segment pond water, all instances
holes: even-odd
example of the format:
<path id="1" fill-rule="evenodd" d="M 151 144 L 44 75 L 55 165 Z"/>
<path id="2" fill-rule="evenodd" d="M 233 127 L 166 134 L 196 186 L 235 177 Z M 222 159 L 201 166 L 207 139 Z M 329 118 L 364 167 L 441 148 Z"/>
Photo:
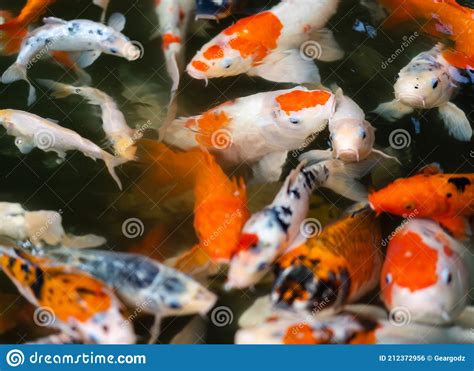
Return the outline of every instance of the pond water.
<path id="1" fill-rule="evenodd" d="M 63 223 L 72 234 L 93 233 L 106 236 L 108 249 L 141 251 L 162 260 L 185 250 L 196 242 L 192 224 L 192 195 L 169 199 L 164 195 L 160 198 L 134 186 L 147 172 L 146 163 L 129 163 L 119 169 L 118 173 L 124 184 L 124 193 L 119 191 L 100 161 L 95 163 L 78 153 L 70 153 L 64 163 L 57 165 L 55 155 L 35 150 L 27 155 L 21 155 L 14 145 L 14 138 L 0 129 L 0 201 L 18 202 L 28 209 L 62 210 Z M 379 27 L 372 21 L 368 10 L 355 0 L 343 0 L 336 16 L 328 23 L 346 54 L 341 61 L 330 63 L 318 62 L 324 86 L 338 85 L 365 110 L 372 125 L 376 127 L 376 146 L 403 161 L 401 166 L 393 165 L 389 172 L 378 170 L 366 183 L 376 189 L 393 180 L 393 174 L 406 177 L 424 165 L 437 161 L 446 172 L 473 172 L 474 155 L 472 143 L 464 143 L 452 139 L 444 128 L 435 110 L 409 115 L 393 124 L 369 112 L 379 104 L 393 99 L 393 85 L 398 72 L 417 54 L 431 48 L 436 40 L 423 34 L 413 37 L 413 30 L 398 28 L 387 30 Z M 104 55 L 86 71 L 92 76 L 93 86 L 104 91 L 117 100 L 131 127 L 150 126 L 144 136 L 156 139 L 156 131 L 165 120 L 170 86 L 159 39 L 149 40 L 157 25 L 153 0 L 111 0 L 109 14 L 116 11 L 126 15 L 127 23 L 124 33 L 144 46 L 144 56 L 135 63 Z M 104 135 L 98 110 L 77 97 L 55 100 L 39 87 L 39 98 L 30 108 L 26 106 L 27 84 L 19 82 L 9 85 L 0 85 L 0 108 L 27 110 L 45 118 L 51 118 L 97 143 L 103 142 Z M 288 84 L 278 84 L 247 76 L 211 80 L 208 86 L 184 74 L 182 78 L 178 100 L 178 116 L 195 115 L 218 104 L 238 97 L 292 86 Z M 204 324 L 203 341 L 210 343 L 232 343 L 238 317 L 257 297 L 268 292 L 271 280 L 266 280 L 254 289 L 225 294 L 222 289 L 224 274 L 212 280 L 211 288 L 220 295 L 218 304 L 232 308 L 234 319 L 231 325 L 217 328 L 209 321 Z M 311 200 L 311 215 L 319 219 L 324 225 L 335 219 L 351 203 L 328 191 L 318 191 Z M 218 22 L 201 23 L 191 29 L 186 42 L 186 62 L 211 37 L 243 15 L 238 14 Z M 58 0 L 47 13 L 65 19 L 85 18 L 99 20 L 100 9 L 90 4 L 91 0 Z M 75 77 L 54 63 L 40 61 L 28 73 L 31 78 L 45 78 L 73 83 Z M 255 194 L 249 207 L 253 212 L 268 203 L 279 189 L 279 184 L 250 187 L 249 194 Z M 472 86 L 465 86 L 454 101 L 473 120 L 474 103 Z M 189 322 L 189 317 L 165 320 L 160 341 L 166 342 Z M 128 218 L 138 218 L 144 223 L 144 229 L 137 238 L 127 238 L 122 232 L 122 225 Z M 409 144 L 400 149 L 390 148 L 389 135 L 398 127 L 409 132 Z M 1 342 L 15 342 L 35 332 L 27 325 L 22 326 L 1 336 Z M 24 1 L 0 0 L 0 9 L 9 9 L 16 13 L 22 8 Z M 327 148 L 328 133 L 324 131 L 307 149 Z M 278 1 L 250 1 L 249 9 L 262 9 Z M 387 235 L 400 219 L 384 217 L 384 231 Z M 145 334 L 152 320 L 145 318 L 137 324 L 139 333 Z M 0 57 L 0 71 L 4 71 L 13 61 L 14 57 Z M 16 290 L 2 278 L 2 291 L 14 294 Z M 287 171 L 296 164 L 296 157 L 289 155 Z M 363 24 L 373 26 L 367 34 Z M 396 52 L 404 45 L 408 44 L 401 53 Z"/>

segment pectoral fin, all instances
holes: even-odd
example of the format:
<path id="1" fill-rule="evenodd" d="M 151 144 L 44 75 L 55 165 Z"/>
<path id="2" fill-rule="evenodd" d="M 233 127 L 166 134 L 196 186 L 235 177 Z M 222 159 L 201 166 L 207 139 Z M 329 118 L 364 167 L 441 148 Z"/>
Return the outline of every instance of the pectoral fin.
<path id="1" fill-rule="evenodd" d="M 333 158 L 332 150 L 328 149 L 326 150 L 313 150 L 305 153 L 300 156 L 299 159 L 300 161 L 307 160 L 309 165 L 323 161 L 328 160 Z"/>
<path id="2" fill-rule="evenodd" d="M 319 55 L 315 55 L 315 59 L 317 59 L 326 62 L 330 62 L 339 60 L 343 58 L 344 52 L 341 48 L 336 40 L 332 31 L 326 28 L 323 28 L 312 33 L 310 38 L 314 39 L 316 49 Z M 312 44 L 308 44 L 309 47 Z"/>
<path id="3" fill-rule="evenodd" d="M 373 112 L 383 117 L 389 121 L 393 122 L 399 119 L 408 114 L 412 113 L 415 110 L 411 107 L 407 106 L 396 100 L 385 103 L 380 104 Z"/>
<path id="4" fill-rule="evenodd" d="M 27 154 L 31 152 L 35 146 L 34 147 L 34 143 L 31 142 L 25 138 L 19 137 L 18 136 L 15 140 L 15 146 L 19 149 L 22 154 Z"/>
<path id="5" fill-rule="evenodd" d="M 259 76 L 267 80 L 284 83 L 294 83 L 298 84 L 305 83 L 309 83 L 320 84 L 321 80 L 319 71 L 313 60 L 303 59 L 299 50 L 294 49 L 285 52 L 275 53 L 266 58 L 263 63 L 251 69 L 248 74 Z"/>
<path id="6" fill-rule="evenodd" d="M 110 17 L 108 22 L 108 26 L 119 32 L 123 31 L 125 27 L 126 21 L 126 19 L 124 15 L 120 13 L 113 13 Z"/>
<path id="7" fill-rule="evenodd" d="M 448 130 L 450 135 L 458 140 L 463 141 L 470 141 L 472 134 L 472 129 L 468 119 L 467 118 L 465 113 L 458 107 L 452 103 L 449 102 L 439 108 L 439 113 L 443 121 L 445 126 Z"/>
<path id="8" fill-rule="evenodd" d="M 101 52 L 97 50 L 89 50 L 91 51 L 86 51 L 78 53 L 71 53 L 70 55 L 72 60 L 81 68 L 86 68 L 93 64 L 100 56 Z"/>

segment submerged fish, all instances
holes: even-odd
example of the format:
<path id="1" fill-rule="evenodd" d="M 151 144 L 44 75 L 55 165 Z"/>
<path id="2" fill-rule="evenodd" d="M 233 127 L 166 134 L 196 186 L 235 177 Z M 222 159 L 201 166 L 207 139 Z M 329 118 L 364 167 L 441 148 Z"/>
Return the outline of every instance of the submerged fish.
<path id="1" fill-rule="evenodd" d="M 115 290 L 120 299 L 128 306 L 132 308 L 138 308 L 145 313 L 155 315 L 155 323 L 151 330 L 150 342 L 155 342 L 159 332 L 160 322 L 163 317 L 188 315 L 198 313 L 204 316 L 214 305 L 217 297 L 200 284 L 184 274 L 144 256 L 126 253 L 120 253 L 88 249 L 79 249 L 50 248 L 46 249 L 33 249 L 33 252 L 58 264 L 64 264 L 88 273 L 94 277 L 103 281 Z"/>
<path id="2" fill-rule="evenodd" d="M 252 164 L 254 175 L 258 180 L 269 181 L 275 181 L 279 180 L 283 166 L 286 160 L 288 151 L 300 148 L 308 136 L 314 135 L 324 129 L 333 113 L 335 108 L 335 99 L 332 93 L 321 90 L 308 90 L 302 87 L 297 87 L 292 89 L 261 93 L 241 98 L 221 104 L 199 116 L 175 120 L 164 134 L 164 142 L 184 150 L 188 150 L 197 146 L 202 146 L 223 159 L 225 163 L 234 165 L 244 162 Z"/>
<path id="3" fill-rule="evenodd" d="M 250 216 L 247 207 L 247 194 L 245 185 L 242 179 L 238 180 L 228 178 L 210 154 L 206 154 L 197 176 L 194 192 L 195 197 L 194 224 L 200 243 L 184 255 L 178 262 L 176 266 L 179 270 L 191 272 L 197 268 L 210 262 L 221 263 L 228 263 L 238 250 L 240 233 L 244 224 Z"/>
<path id="4" fill-rule="evenodd" d="M 300 244 L 305 240 L 300 240 L 306 216 L 309 209 L 309 199 L 313 191 L 319 187 L 329 188 L 345 196 L 359 201 L 366 198 L 366 192 L 363 186 L 355 180 L 368 172 L 375 165 L 368 161 L 355 164 L 344 164 L 338 160 L 328 160 L 305 168 L 303 163 L 289 174 L 281 189 L 271 204 L 253 215 L 243 227 L 240 245 L 241 250 L 231 261 L 226 287 L 228 289 L 249 287 L 258 282 L 268 271 L 272 263 L 287 250 Z"/>
<path id="5" fill-rule="evenodd" d="M 315 162 L 335 158 L 339 159 L 345 162 L 357 162 L 365 159 L 374 153 L 383 157 L 395 159 L 374 148 L 375 140 L 375 129 L 365 118 L 365 114 L 361 108 L 351 99 L 343 94 L 343 90 L 339 88 L 335 93 L 336 99 L 336 109 L 334 114 L 329 121 L 329 128 L 331 145 L 331 149 L 325 150 L 316 150 L 310 151 L 300 156 L 300 160 L 307 160 L 310 162 Z"/>
<path id="6" fill-rule="evenodd" d="M 472 265 L 472 256 L 464 246 L 449 235 L 436 223 L 430 220 L 416 219 L 408 222 L 395 234 L 389 244 L 380 282 L 382 291 L 381 295 L 388 309 L 396 316 L 397 310 L 406 311 L 411 320 L 435 324 L 443 324 L 450 323 L 461 313 L 468 303 L 469 279 L 470 274 L 468 264 Z"/>
<path id="7" fill-rule="evenodd" d="M 439 114 L 451 136 L 462 141 L 470 141 L 472 134 L 472 129 L 466 114 L 458 107 L 450 101 L 455 95 L 458 90 L 461 77 L 460 71 L 451 65 L 443 56 L 442 52 L 444 47 L 439 44 L 429 51 L 421 53 L 411 60 L 409 64 L 402 69 L 394 86 L 396 99 L 390 102 L 379 105 L 374 111 L 392 122 L 417 109 L 427 109 L 438 108 Z"/>
<path id="8" fill-rule="evenodd" d="M 142 51 L 121 32 L 125 26 L 126 19 L 122 14 L 116 13 L 110 17 L 108 26 L 88 20 L 77 20 L 67 21 L 52 17 L 44 18 L 45 25 L 33 30 L 24 40 L 15 63 L 6 70 L 2 77 L 2 83 L 7 84 L 20 80 L 26 80 L 30 85 L 28 103 L 32 104 L 36 98 L 35 90 L 29 81 L 27 75 L 27 69 L 40 58 L 51 51 L 58 51 L 71 52 L 77 64 L 82 68 L 90 66 L 102 53 L 119 56 L 131 61 L 138 59 Z"/>
<path id="9" fill-rule="evenodd" d="M 382 237 L 380 225 L 374 213 L 366 210 L 352 213 L 323 229 L 321 233 L 309 239 L 302 245 L 281 258 L 277 264 L 278 270 L 271 297 L 273 302 L 279 304 L 285 304 L 299 310 L 320 310 L 332 307 L 338 309 L 343 305 L 361 298 L 376 287 L 379 280 L 383 259 L 381 248 Z"/>
<path id="10" fill-rule="evenodd" d="M 117 156 L 121 157 L 128 161 L 135 160 L 136 148 L 135 143 L 141 138 L 142 134 L 138 131 L 133 129 L 128 126 L 125 117 L 118 107 L 114 99 L 101 90 L 85 86 L 78 87 L 55 82 L 50 80 L 38 80 L 41 84 L 53 90 L 52 96 L 56 98 L 64 98 L 72 94 L 79 95 L 86 99 L 90 104 L 97 105 L 101 108 L 102 114 L 103 129 L 109 142 L 112 145 Z"/>
<path id="11" fill-rule="evenodd" d="M 474 215 L 474 174 L 452 174 L 428 173 L 428 171 L 434 172 L 438 170 L 431 168 L 425 168 L 425 173 L 418 174 L 411 177 L 397 180 L 386 187 L 369 195 L 369 201 L 372 208 L 377 213 L 386 212 L 401 216 L 411 215 L 416 217 L 433 219 L 441 223 L 457 236 L 463 236 L 469 229 L 465 218 Z"/>
<path id="12" fill-rule="evenodd" d="M 115 171 L 115 167 L 120 165 L 126 161 L 122 158 L 116 157 L 105 151 L 89 140 L 82 137 L 78 134 L 70 129 L 64 128 L 54 122 L 40 117 L 31 113 L 17 110 L 5 110 L 0 110 L 0 125 L 4 126 L 8 135 L 16 136 L 15 144 L 22 154 L 30 153 L 35 147 L 45 152 L 55 152 L 61 161 L 65 159 L 67 151 L 76 150 L 81 152 L 86 156 L 94 160 L 98 159 L 103 160 L 111 176 L 116 182 L 120 189 L 122 189 L 121 182 Z"/>
<path id="13" fill-rule="evenodd" d="M 13 248 L 0 247 L 0 267 L 15 285 L 21 294 L 36 307 L 39 315 L 46 317 L 45 324 L 58 329 L 68 338 L 85 343 L 102 344 L 128 344 L 135 343 L 136 339 L 132 325 L 126 321 L 121 312 L 121 305 L 110 288 L 101 282 L 85 273 L 67 266 L 51 265 L 45 260 L 39 259 Z M 40 343 L 50 343 L 52 339 L 45 338 L 36 341 Z"/>
<path id="14" fill-rule="evenodd" d="M 270 81 L 300 83 L 320 83 L 320 77 L 318 69 L 312 59 L 318 59 L 324 61 L 333 61 L 342 58 L 343 52 L 339 47 L 331 31 L 324 28 L 329 20 L 336 12 L 339 0 L 299 0 L 297 4 L 292 0 L 283 0 L 270 10 L 241 19 L 233 25 L 227 28 L 202 47 L 187 66 L 187 71 L 193 78 L 206 80 L 212 78 L 231 76 L 242 74 L 247 74 L 251 76 L 259 76 Z"/>
<path id="15" fill-rule="evenodd" d="M 380 3 L 391 11 L 389 17 L 384 23 L 385 26 L 395 26 L 402 22 L 412 22 L 417 29 L 421 22 L 423 31 L 440 39 L 448 39 L 454 43 L 454 48 L 446 49 L 443 53 L 446 59 L 453 65 L 459 68 L 474 68 L 474 39 L 471 31 L 474 27 L 474 5 L 472 0 L 381 0 Z"/>
<path id="16" fill-rule="evenodd" d="M 196 19 L 202 19 L 219 20 L 227 17 L 231 15 L 234 9 L 242 5 L 246 1 L 242 0 L 195 0 L 196 4 Z"/>
<path id="17" fill-rule="evenodd" d="M 173 94 L 177 91 L 179 84 L 181 71 L 183 66 L 183 50 L 186 33 L 191 13 L 195 7 L 195 0 L 161 0 L 156 3 L 156 11 L 159 22 L 159 29 L 158 31 L 162 38 L 162 46 L 165 56 L 167 70 L 172 80 L 172 86 L 171 90 Z"/>

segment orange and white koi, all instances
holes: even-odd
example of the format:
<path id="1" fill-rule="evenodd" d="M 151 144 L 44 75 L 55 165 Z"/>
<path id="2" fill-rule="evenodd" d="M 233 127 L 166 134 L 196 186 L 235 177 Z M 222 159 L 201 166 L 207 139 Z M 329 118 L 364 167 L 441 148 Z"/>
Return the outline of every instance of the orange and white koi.
<path id="1" fill-rule="evenodd" d="M 328 126 L 330 134 L 331 149 L 327 150 L 316 150 L 310 151 L 302 155 L 299 159 L 314 162 L 335 158 L 339 159 L 345 162 L 357 162 L 365 159 L 374 153 L 383 157 L 396 159 L 374 148 L 375 138 L 375 128 L 366 120 L 364 111 L 351 99 L 343 94 L 342 89 L 338 88 L 335 94 L 336 98 L 336 109 L 334 114 L 331 118 Z"/>
<path id="2" fill-rule="evenodd" d="M 372 168 L 373 163 L 363 162 L 355 164 L 344 164 L 338 160 L 328 160 L 305 168 L 303 163 L 289 174 L 281 189 L 271 204 L 260 211 L 252 215 L 243 228 L 241 238 L 241 251 L 235 255 L 231 262 L 226 285 L 226 289 L 249 287 L 258 282 L 268 271 L 272 263 L 287 250 L 297 246 L 304 241 L 304 220 L 309 209 L 309 199 L 313 191 L 319 187 L 325 187 L 333 190 L 349 198 L 360 201 L 366 199 L 366 191 L 355 179 L 360 178 Z M 364 230 L 367 235 L 370 232 Z"/>
<path id="3" fill-rule="evenodd" d="M 247 74 L 251 76 L 259 76 L 270 81 L 300 83 L 320 83 L 320 77 L 318 69 L 311 58 L 301 54 L 307 54 L 323 61 L 333 61 L 342 58 L 343 53 L 337 44 L 331 31 L 324 28 L 329 20 L 336 12 L 339 0 L 323 0 L 319 1 L 309 0 L 284 0 L 269 10 L 241 19 L 233 25 L 227 28 L 202 47 L 187 66 L 187 71 L 193 78 L 206 80 L 214 78 Z M 308 51 L 301 49 L 307 47 Z M 317 40 L 312 43 L 311 39 Z"/>
<path id="4" fill-rule="evenodd" d="M 14 64 L 5 71 L 2 76 L 2 83 L 7 84 L 20 80 L 28 81 L 27 70 L 30 65 L 51 51 L 73 52 L 77 63 L 82 68 L 90 66 L 102 53 L 119 56 L 131 61 L 138 59 L 142 51 L 121 32 L 125 26 L 126 20 L 122 14 L 114 13 L 109 20 L 109 26 L 88 20 L 77 20 L 67 21 L 52 17 L 44 18 L 45 25 L 38 28 L 29 33 L 22 43 L 21 49 Z M 28 104 L 32 104 L 36 98 L 34 87 L 30 84 Z"/>
<path id="5" fill-rule="evenodd" d="M 344 304 L 355 301 L 368 293 L 378 285 L 383 259 L 381 248 L 382 237 L 380 225 L 375 214 L 366 210 L 351 213 L 338 221 L 324 228 L 320 234 L 310 238 L 302 245 L 280 258 L 277 263 L 278 273 L 273 287 L 271 299 L 276 304 L 284 304 L 299 310 L 311 310 L 315 308 L 333 308 L 338 309 Z"/>
<path id="6" fill-rule="evenodd" d="M 64 266 L 51 266 L 44 260 L 36 258 L 18 250 L 4 247 L 0 247 L 0 265 L 2 270 L 11 280 L 23 296 L 34 305 L 45 315 L 50 316 L 50 326 L 59 329 L 64 335 L 72 340 L 86 343 L 101 344 L 130 344 L 136 341 L 135 335 L 132 325 L 126 321 L 121 312 L 121 305 L 110 288 L 100 281 L 91 277 L 86 273 Z M 44 338 L 36 341 L 48 343 L 52 339 Z"/>
<path id="7" fill-rule="evenodd" d="M 269 181 L 278 181 L 281 174 L 281 169 L 287 157 L 287 152 L 298 148 L 302 145 L 307 137 L 324 129 L 335 110 L 335 99 L 332 93 L 321 90 L 308 90 L 302 87 L 297 87 L 292 89 L 261 93 L 237 99 L 220 105 L 199 116 L 175 120 L 169 128 L 164 132 L 164 141 L 169 144 L 185 150 L 200 146 L 207 149 L 228 164 L 238 164 L 244 162 L 253 164 L 254 175 L 258 180 Z"/>
<path id="8" fill-rule="evenodd" d="M 437 324 L 451 323 L 463 310 L 469 302 L 470 276 L 472 272 L 472 257 L 467 248 L 447 234 L 438 224 L 432 221 L 423 219 L 414 219 L 403 225 L 401 230 L 390 241 L 380 281 L 382 291 L 381 295 L 388 309 L 395 312 L 401 308 L 415 321 Z"/>
<path id="9" fill-rule="evenodd" d="M 102 114 L 103 129 L 109 142 L 111 143 L 117 156 L 121 157 L 129 161 L 135 160 L 136 148 L 135 143 L 141 138 L 142 134 L 138 131 L 133 129 L 128 126 L 124 115 L 120 110 L 113 98 L 101 90 L 85 86 L 78 87 L 47 80 L 39 79 L 40 83 L 53 91 L 52 96 L 55 98 L 64 98 L 72 94 L 79 95 L 86 99 L 90 104 L 97 105 L 101 108 Z"/>
<path id="10" fill-rule="evenodd" d="M 194 189 L 195 200 L 194 227 L 199 239 L 200 243 L 180 258 L 176 265 L 179 270 L 194 273 L 195 269 L 211 263 L 228 263 L 233 256 L 238 252 L 240 234 L 243 226 L 249 217 L 249 212 L 247 208 L 247 197 L 246 188 L 243 180 L 229 179 L 210 154 L 206 154 L 198 172 Z"/>
<path id="11" fill-rule="evenodd" d="M 15 145 L 23 155 L 31 152 L 35 147 L 45 152 L 55 152 L 59 157 L 60 162 L 65 159 L 67 151 L 74 150 L 80 151 L 86 156 L 94 160 L 100 159 L 104 162 L 111 176 L 116 182 L 120 189 L 122 188 L 121 182 L 115 171 L 115 167 L 126 161 L 122 158 L 116 157 L 105 151 L 89 140 L 81 136 L 72 130 L 62 127 L 56 123 L 28 112 L 17 110 L 7 110 L 0 110 L 0 123 L 6 130 L 8 135 L 16 136 Z"/>
<path id="12" fill-rule="evenodd" d="M 408 178 L 399 179 L 380 190 L 370 194 L 368 199 L 372 209 L 378 213 L 386 212 L 401 216 L 413 215 L 420 218 L 428 218 L 436 220 L 448 229 L 457 237 L 462 237 L 471 232 L 466 219 L 474 214 L 474 174 L 446 174 L 436 173 L 440 170 L 430 167 L 422 169 L 422 173 Z"/>
<path id="13" fill-rule="evenodd" d="M 455 96 L 462 80 L 460 71 L 450 64 L 443 56 L 444 45 L 439 44 L 429 51 L 421 53 L 411 60 L 409 64 L 402 69 L 394 86 L 396 100 L 379 105 L 375 111 L 390 121 L 394 121 L 412 112 L 416 109 L 427 109 L 438 108 L 439 114 L 451 136 L 461 141 L 470 141 L 472 134 L 471 125 L 465 113 L 450 100 Z"/>
<path id="14" fill-rule="evenodd" d="M 83 271 L 104 282 L 114 289 L 120 299 L 128 306 L 132 308 L 138 308 L 145 313 L 155 316 L 155 322 L 151 330 L 150 342 L 154 343 L 159 335 L 160 323 L 162 318 L 170 316 L 182 316 L 196 314 L 205 315 L 214 305 L 217 299 L 215 295 L 190 277 L 174 269 L 142 255 L 126 253 L 120 253 L 89 249 L 43 248 L 32 247 L 31 252 L 56 264 L 69 266 Z"/>
<path id="15" fill-rule="evenodd" d="M 195 7 L 195 0 L 156 0 L 156 11 L 159 22 L 159 32 L 162 38 L 162 46 L 165 56 L 167 70 L 172 80 L 172 93 L 177 91 L 179 84 L 181 71 L 184 63 L 182 59 L 183 57 L 183 44 L 191 14 Z"/>
<path id="16" fill-rule="evenodd" d="M 236 8 L 240 8 L 246 1 L 240 0 L 196 0 L 196 19 L 200 19 L 219 20 L 227 17 L 231 15 Z"/>

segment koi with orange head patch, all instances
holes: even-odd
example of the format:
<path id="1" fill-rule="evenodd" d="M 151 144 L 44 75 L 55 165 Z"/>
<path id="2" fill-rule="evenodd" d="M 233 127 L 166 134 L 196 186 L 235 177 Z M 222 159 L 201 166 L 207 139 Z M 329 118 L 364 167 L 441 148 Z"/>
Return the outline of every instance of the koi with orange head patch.
<path id="1" fill-rule="evenodd" d="M 469 141 L 472 136 L 472 130 L 471 125 L 465 113 L 451 101 L 457 93 L 461 83 L 468 83 L 469 79 L 463 76 L 460 70 L 451 65 L 442 54 L 447 49 L 443 44 L 438 44 L 429 51 L 421 53 L 413 58 L 399 73 L 398 78 L 394 86 L 395 97 L 393 101 L 380 104 L 374 112 L 393 122 L 408 114 L 412 113 L 415 109 L 428 109 L 437 108 L 440 116 L 450 135 L 461 141 Z"/>
<path id="2" fill-rule="evenodd" d="M 452 221 L 461 220 L 474 214 L 474 174 L 457 174 L 423 173 L 407 178 L 399 179 L 384 188 L 369 195 L 369 201 L 373 210 L 379 214 L 385 212 L 401 216 L 413 215 L 417 217 L 435 219 L 441 223 L 455 226 Z M 451 231 L 459 237 L 468 232 L 468 228 L 462 228 L 462 223 Z"/>
<path id="3" fill-rule="evenodd" d="M 297 87 L 292 89 L 261 93 L 237 99 L 220 105 L 199 116 L 175 120 L 164 134 L 164 141 L 169 144 L 185 150 L 200 146 L 205 148 L 228 164 L 233 165 L 245 162 L 252 164 L 255 177 L 260 180 L 269 181 L 277 181 L 281 174 L 281 169 L 286 159 L 288 151 L 298 149 L 308 137 L 323 130 L 334 111 L 335 105 L 334 94 L 321 90 L 309 90 L 303 87 Z"/>
<path id="4" fill-rule="evenodd" d="M 249 287 L 258 282 L 268 271 L 274 261 L 285 252 L 301 244 L 305 237 L 305 218 L 309 209 L 309 200 L 312 193 L 317 187 L 324 187 L 329 188 L 349 198 L 360 201 L 366 198 L 366 191 L 353 177 L 360 177 L 368 172 L 373 164 L 362 162 L 356 164 L 346 165 L 338 160 L 329 160 L 304 168 L 304 162 L 287 177 L 283 186 L 271 204 L 260 211 L 252 215 L 243 228 L 242 233 L 242 245 L 246 247 L 234 256 L 231 262 L 226 285 L 226 289 Z M 370 232 L 363 230 L 366 234 Z"/>
<path id="5" fill-rule="evenodd" d="M 381 269 L 383 257 L 380 249 L 382 240 L 380 226 L 372 212 L 364 211 L 348 214 L 349 215 L 324 229 L 319 235 L 312 237 L 305 242 L 306 250 L 302 250 L 300 255 L 292 255 L 291 262 L 283 256 L 277 266 L 279 270 L 272 292 L 272 301 L 276 304 L 285 304 L 299 310 L 325 309 L 333 306 L 337 308 L 349 302 L 353 302 L 377 287 Z"/>
<path id="6" fill-rule="evenodd" d="M 57 328 L 72 339 L 86 343 L 110 344 L 117 343 L 136 343 L 133 327 L 125 319 L 121 312 L 121 305 L 110 288 L 100 281 L 83 272 L 69 267 L 52 264 L 46 259 L 34 257 L 18 250 L 10 248 L 0 247 L 0 265 L 4 273 L 11 279 L 22 295 L 34 305 L 51 316 L 51 326 Z M 47 338 L 37 342 L 50 342 Z"/>
<path id="7" fill-rule="evenodd" d="M 172 80 L 172 86 L 171 91 L 174 92 L 178 89 L 181 71 L 184 63 L 183 59 L 183 45 L 191 14 L 195 7 L 195 0 L 156 0 L 156 12 L 159 22 L 159 28 L 157 32 L 162 38 L 162 47 L 165 57 L 167 70 Z M 153 34 L 152 38 L 156 37 Z"/>
<path id="8" fill-rule="evenodd" d="M 339 1 L 335 0 L 316 1 L 312 0 L 299 0 L 297 5 L 293 0 L 282 0 L 279 4 L 269 10 L 241 19 L 233 25 L 227 28 L 205 45 L 201 49 L 187 66 L 187 71 L 193 78 L 207 80 L 213 78 L 239 75 L 244 74 L 259 76 L 271 81 L 301 83 L 320 83 L 319 71 L 311 59 L 302 57 L 301 45 L 312 39 L 317 39 L 312 45 L 318 45 L 315 58 L 325 61 L 339 60 L 343 55 L 330 31 L 324 28 L 331 16 L 335 14 Z"/>
<path id="9" fill-rule="evenodd" d="M 388 27 L 392 27 L 403 22 L 409 22 L 414 23 L 414 27 L 419 27 L 420 22 L 413 22 L 415 20 L 419 20 L 423 25 L 423 31 L 441 39 L 449 39 L 455 44 L 453 49 L 446 50 L 444 54 L 450 63 L 456 67 L 465 69 L 474 67 L 474 37 L 471 31 L 474 27 L 474 7 L 472 2 L 467 1 L 445 0 L 381 0 L 381 4 L 391 12 L 384 25 Z"/>
<path id="10" fill-rule="evenodd" d="M 397 308 L 402 308 L 408 312 L 411 320 L 435 324 L 443 324 L 452 322 L 462 311 L 468 303 L 469 279 L 470 274 L 468 264 L 472 265 L 471 256 L 464 246 L 449 235 L 435 222 L 422 219 L 414 219 L 403 225 L 401 230 L 390 241 L 380 281 L 382 292 L 382 297 L 388 309 L 396 316 Z"/>

